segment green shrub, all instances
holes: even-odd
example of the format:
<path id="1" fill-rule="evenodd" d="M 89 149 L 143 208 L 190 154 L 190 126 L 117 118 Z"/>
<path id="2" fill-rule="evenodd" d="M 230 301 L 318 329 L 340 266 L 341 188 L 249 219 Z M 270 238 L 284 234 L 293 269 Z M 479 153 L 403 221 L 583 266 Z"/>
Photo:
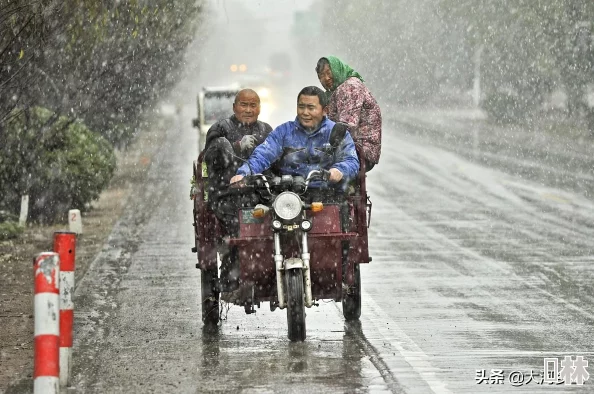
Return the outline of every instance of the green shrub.
<path id="1" fill-rule="evenodd" d="M 0 126 L 0 188 L 4 193 L 0 198 L 0 206 L 12 212 L 19 212 L 21 195 L 28 194 L 30 203 L 29 212 L 29 220 L 48 223 L 63 219 L 71 208 L 84 209 L 85 205 L 98 197 L 100 193 L 108 184 L 113 174 L 116 164 L 112 146 L 103 138 L 87 129 L 84 124 L 62 116 L 59 117 L 47 109 L 37 107 L 24 111 L 14 111 L 5 123 Z"/>
<path id="2" fill-rule="evenodd" d="M 516 122 L 522 119 L 524 108 L 518 95 L 512 93 L 507 91 L 496 91 L 488 94 L 481 104 L 481 107 L 486 111 L 489 116 L 489 118 L 498 123 L 509 123 Z"/>
<path id="3" fill-rule="evenodd" d="M 6 222 L 0 222 L 0 241 L 1 241 L 18 237 L 22 233 L 24 229 L 19 226 L 17 222 L 8 221 Z"/>

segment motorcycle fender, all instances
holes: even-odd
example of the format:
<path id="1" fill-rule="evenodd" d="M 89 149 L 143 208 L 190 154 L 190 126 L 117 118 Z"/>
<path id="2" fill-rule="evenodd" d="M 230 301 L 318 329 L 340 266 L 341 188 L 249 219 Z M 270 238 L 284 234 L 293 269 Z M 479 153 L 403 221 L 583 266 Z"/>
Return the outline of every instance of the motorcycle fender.
<path id="1" fill-rule="evenodd" d="M 295 268 L 299 268 L 303 269 L 304 267 L 303 260 L 300 258 L 289 258 L 284 261 L 284 269 L 287 270 Z"/>

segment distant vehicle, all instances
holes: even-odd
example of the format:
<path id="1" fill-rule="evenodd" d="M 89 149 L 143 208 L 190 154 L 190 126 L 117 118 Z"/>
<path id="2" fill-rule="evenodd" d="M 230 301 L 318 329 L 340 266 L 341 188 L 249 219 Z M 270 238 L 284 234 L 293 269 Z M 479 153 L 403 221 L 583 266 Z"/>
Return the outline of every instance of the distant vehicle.
<path id="1" fill-rule="evenodd" d="M 233 115 L 233 103 L 236 96 L 240 89 L 238 86 L 229 86 L 227 87 L 205 87 L 199 92 L 197 102 L 197 118 L 192 120 L 192 126 L 198 128 L 199 134 L 198 151 L 200 152 L 204 149 L 207 132 L 212 125 L 218 121 Z"/>
<path id="2" fill-rule="evenodd" d="M 271 84 L 269 78 L 263 73 L 244 73 L 246 74 L 236 75 L 238 83 L 241 88 L 246 88 L 253 89 L 259 96 L 262 103 L 267 102 L 271 97 Z"/>
<path id="3" fill-rule="evenodd" d="M 292 64 L 290 56 L 286 53 L 278 52 L 271 55 L 269 59 L 268 70 L 268 74 L 272 79 L 274 83 L 287 83 L 290 81 L 291 73 L 291 64 Z"/>
<path id="4" fill-rule="evenodd" d="M 232 64 L 229 68 L 231 72 L 228 77 L 242 88 L 247 88 L 252 89 L 258 93 L 262 102 L 268 101 L 273 86 L 273 82 L 270 73 L 270 68 L 251 65 L 243 63 L 241 64 Z"/>

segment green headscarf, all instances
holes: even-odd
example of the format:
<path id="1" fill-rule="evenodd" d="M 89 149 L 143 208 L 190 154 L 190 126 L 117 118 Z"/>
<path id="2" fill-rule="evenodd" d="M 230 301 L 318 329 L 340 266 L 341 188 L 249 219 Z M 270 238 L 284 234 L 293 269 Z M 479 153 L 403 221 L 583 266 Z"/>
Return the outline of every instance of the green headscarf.
<path id="1" fill-rule="evenodd" d="M 333 86 L 330 91 L 332 92 L 340 85 L 346 81 L 349 77 L 355 77 L 361 80 L 362 83 L 364 80 L 359 73 L 354 70 L 348 65 L 335 56 L 327 56 L 326 59 L 328 60 L 332 74 L 333 80 Z"/>

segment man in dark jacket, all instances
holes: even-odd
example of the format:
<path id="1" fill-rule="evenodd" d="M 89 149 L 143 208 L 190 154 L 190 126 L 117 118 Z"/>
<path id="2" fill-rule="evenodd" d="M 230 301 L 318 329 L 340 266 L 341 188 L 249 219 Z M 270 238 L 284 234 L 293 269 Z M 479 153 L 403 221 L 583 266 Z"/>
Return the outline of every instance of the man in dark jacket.
<path id="1" fill-rule="evenodd" d="M 256 146 L 263 142 L 272 129 L 270 125 L 258 120 L 260 109 L 260 99 L 256 92 L 250 89 L 243 89 L 237 94 L 233 106 L 234 115 L 226 119 L 222 119 L 211 126 L 207 133 L 205 145 L 204 160 L 207 166 L 209 182 L 208 187 L 208 199 L 209 205 L 219 220 L 224 235 L 229 236 L 235 235 L 238 230 L 237 213 L 238 203 L 235 196 L 226 196 L 225 191 L 228 187 L 230 179 L 236 172 L 244 160 L 248 158 Z M 221 252 L 223 263 L 221 269 L 221 275 L 224 285 L 229 275 L 230 266 L 229 261 L 231 251 L 225 250 Z"/>
<path id="2" fill-rule="evenodd" d="M 221 186 L 228 185 L 229 180 L 244 160 L 248 158 L 256 146 L 263 142 L 272 129 L 270 125 L 258 120 L 260 109 L 260 99 L 256 92 L 250 89 L 243 89 L 236 95 L 233 107 L 234 115 L 226 119 L 222 119 L 211 126 L 207 133 L 205 147 L 205 154 L 204 159 L 207 165 L 212 187 L 213 175 L 227 177 Z"/>
<path id="3" fill-rule="evenodd" d="M 220 219 L 226 222 L 228 214 L 225 210 L 226 199 L 220 195 L 227 188 L 230 179 L 241 165 L 250 155 L 256 146 L 263 142 L 272 129 L 270 125 L 257 119 L 260 112 L 260 99 L 256 92 L 250 89 L 243 89 L 237 94 L 233 107 L 234 115 L 226 119 L 222 119 L 211 126 L 206 137 L 204 160 L 207 166 L 209 181 L 208 193 L 210 206 Z"/>

